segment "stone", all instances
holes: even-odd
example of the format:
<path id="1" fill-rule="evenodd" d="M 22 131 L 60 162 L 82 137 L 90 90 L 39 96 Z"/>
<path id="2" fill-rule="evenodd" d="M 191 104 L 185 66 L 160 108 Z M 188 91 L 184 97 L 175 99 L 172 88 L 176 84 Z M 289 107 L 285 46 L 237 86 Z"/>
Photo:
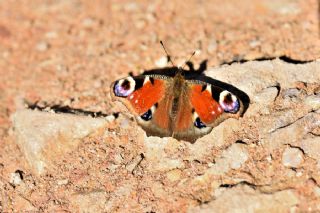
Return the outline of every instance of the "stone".
<path id="1" fill-rule="evenodd" d="M 31 167 L 36 174 L 42 174 L 47 170 L 53 167 L 52 163 L 63 155 L 75 149 L 81 141 L 84 138 L 108 123 L 105 119 L 83 116 L 66 114 L 59 114 L 28 110 L 21 110 L 13 114 L 12 118 L 14 129 L 14 133 L 16 137 L 16 142 Z"/>
<path id="2" fill-rule="evenodd" d="M 320 187 L 316 186 L 313 191 L 316 196 L 319 197 L 320 197 Z"/>
<path id="3" fill-rule="evenodd" d="M 97 191 L 88 192 L 78 193 L 71 195 L 70 200 L 70 201 L 74 208 L 73 209 L 78 211 L 85 212 L 104 212 L 107 200 L 107 193 L 101 190 L 97 190 Z"/>
<path id="4" fill-rule="evenodd" d="M 251 40 L 249 43 L 249 45 L 251 48 L 255 48 L 261 46 L 261 41 L 258 39 L 253 39 L 255 40 Z"/>
<path id="5" fill-rule="evenodd" d="M 211 168 L 207 170 L 207 173 L 215 175 L 222 175 L 232 169 L 238 169 L 247 161 L 249 153 L 248 152 L 246 148 L 246 145 L 242 144 L 237 144 L 237 143 L 232 145 L 227 149 L 223 151 L 220 157 L 216 159 L 216 161 Z"/>
<path id="6" fill-rule="evenodd" d="M 50 39 L 54 39 L 58 38 L 58 33 L 55 31 L 50 31 L 46 33 L 45 36 L 46 38 Z"/>
<path id="7" fill-rule="evenodd" d="M 13 203 L 13 207 L 15 211 L 20 212 L 35 212 L 39 211 L 28 199 L 21 196 L 17 196 L 14 201 Z"/>
<path id="8" fill-rule="evenodd" d="M 42 41 L 43 42 L 39 42 L 36 46 L 36 48 L 39 52 L 43 52 L 49 49 L 50 45 L 46 42 Z"/>
<path id="9" fill-rule="evenodd" d="M 265 105 L 269 105 L 274 102 L 275 98 L 276 98 L 279 91 L 278 91 L 277 87 L 268 87 L 259 92 L 253 97 L 253 101 L 256 103 L 262 104 Z"/>
<path id="10" fill-rule="evenodd" d="M 277 86 L 280 84 L 281 88 L 290 88 L 294 87 L 296 82 L 315 83 L 320 81 L 320 61 L 316 61 L 303 65 L 290 64 L 280 60 L 279 58 L 275 60 L 265 61 L 251 61 L 240 65 L 235 63 L 228 66 L 217 67 L 206 70 L 205 73 L 208 76 L 221 81 L 228 82 L 245 92 L 252 98 L 258 93 L 264 89 Z"/>
<path id="11" fill-rule="evenodd" d="M 129 172 L 133 172 L 143 159 L 143 155 L 140 154 L 138 155 L 133 159 L 132 160 L 127 166 L 126 164 L 126 168 Z"/>
<path id="12" fill-rule="evenodd" d="M 111 122 L 115 121 L 115 116 L 113 115 L 108 115 L 107 117 L 106 115 L 106 120 L 111 123 Z"/>
<path id="13" fill-rule="evenodd" d="M 288 88 L 290 89 L 286 89 L 283 93 L 282 97 L 285 99 L 291 98 L 295 98 L 299 97 L 302 92 L 302 91 L 296 88 Z"/>
<path id="14" fill-rule="evenodd" d="M 316 113 L 310 113 L 293 123 L 292 124 L 282 128 L 280 128 L 269 134 L 261 137 L 265 137 L 266 138 L 261 138 L 261 143 L 267 148 L 271 151 L 285 144 L 295 145 L 299 143 L 299 141 L 303 139 L 303 137 L 314 129 L 320 126 L 320 114 Z"/>
<path id="15" fill-rule="evenodd" d="M 181 170 L 177 169 L 175 169 L 170 171 L 169 171 L 166 176 L 167 176 L 168 180 L 172 182 L 174 182 L 180 180 L 181 176 L 181 172 L 182 174 Z"/>
<path id="16" fill-rule="evenodd" d="M 177 156 L 176 157 L 169 154 L 167 153 L 178 153 L 179 151 L 179 144 L 180 142 L 174 139 L 166 137 L 167 138 L 162 138 L 156 137 L 150 136 L 152 137 L 146 137 L 144 141 L 144 147 L 145 151 L 144 152 L 145 158 L 149 165 L 148 166 L 148 170 L 153 172 L 158 171 L 168 171 L 174 169 L 184 168 L 184 163 L 182 158 Z"/>
<path id="17" fill-rule="evenodd" d="M 82 25 L 87 28 L 90 28 L 94 26 L 96 21 L 92 18 L 88 17 L 83 20 L 82 21 Z"/>
<path id="18" fill-rule="evenodd" d="M 261 117 L 260 116 L 260 121 L 262 122 L 258 122 L 258 126 L 260 135 L 267 135 L 271 133 L 276 131 L 278 129 L 288 126 L 298 120 L 298 118 L 299 118 L 297 114 L 293 109 L 291 109 L 287 110 L 278 112 L 274 112 L 273 114 L 267 116 Z"/>
<path id="19" fill-rule="evenodd" d="M 15 186 L 17 186 L 21 184 L 22 180 L 22 176 L 20 172 L 19 171 L 15 171 L 17 172 L 11 173 L 9 182 Z"/>
<path id="20" fill-rule="evenodd" d="M 128 209 L 132 210 L 134 206 L 135 208 L 136 206 L 136 202 L 138 198 L 136 196 L 136 191 L 137 189 L 135 180 L 128 180 L 127 182 L 118 186 L 116 190 L 107 198 L 109 199 L 104 198 L 105 202 L 106 202 L 105 207 L 103 212 L 114 212 L 118 209 Z M 141 213 L 141 208 L 140 211 L 136 211 Z M 101 202 L 103 202 L 103 199 L 101 199 Z M 102 212 L 100 211 L 99 211 L 97 212 Z"/>
<path id="21" fill-rule="evenodd" d="M 291 148 L 289 147 L 285 149 L 282 156 L 282 164 L 287 167 L 296 168 L 298 168 L 304 160 L 303 153 L 300 149 L 296 148 Z"/>
<path id="22" fill-rule="evenodd" d="M 290 208 L 294 207 L 299 203 L 299 199 L 292 190 L 286 190 L 280 191 L 270 194 L 265 194 L 253 189 L 248 186 L 244 185 L 239 185 L 215 194 L 221 194 L 216 199 L 206 204 L 203 204 L 197 207 L 190 208 L 188 212 L 191 213 L 200 213 L 221 212 L 235 212 L 239 213 L 254 212 L 287 212 Z"/>
<path id="23" fill-rule="evenodd" d="M 320 161 L 320 151 L 319 153 L 320 147 L 320 137 L 308 137 L 310 138 L 306 138 L 300 141 L 299 146 L 302 148 L 306 155 L 317 160 L 319 163 Z"/>
<path id="24" fill-rule="evenodd" d="M 269 2 L 264 2 L 263 5 L 264 5 L 270 9 L 274 12 L 284 15 L 293 15 L 298 14 L 301 10 L 299 6 L 296 2 L 286 1 L 274 1 L 276 2 L 271 1 Z"/>
<path id="25" fill-rule="evenodd" d="M 310 108 L 310 110 L 316 111 L 316 110 L 320 109 L 320 94 L 316 94 L 318 95 L 313 95 L 306 97 L 305 101 L 304 99 L 304 104 Z"/>
<path id="26" fill-rule="evenodd" d="M 266 114 L 270 114 L 270 104 L 271 106 L 274 102 L 278 94 L 278 90 L 277 87 L 273 86 L 274 87 L 269 87 L 264 89 L 256 94 L 253 98 L 252 102 L 254 102 L 254 104 L 250 106 L 250 107 L 246 113 L 247 116 L 251 116 L 257 114 L 257 113 Z"/>
<path id="27" fill-rule="evenodd" d="M 133 12 L 138 10 L 139 9 L 139 5 L 138 4 L 134 2 L 131 2 L 124 5 L 124 10 L 128 12 Z"/>
<path id="28" fill-rule="evenodd" d="M 168 59 L 167 56 L 162 56 L 162 57 L 158 59 L 155 63 L 156 66 L 160 68 L 166 67 L 168 63 Z"/>
<path id="29" fill-rule="evenodd" d="M 61 179 L 63 180 L 58 180 L 57 183 L 57 185 L 66 185 L 70 182 L 69 181 L 68 179 Z"/>
<path id="30" fill-rule="evenodd" d="M 225 121 L 216 127 L 207 135 L 199 139 L 193 144 L 189 143 L 185 145 L 188 147 L 189 157 L 188 155 L 186 159 L 191 160 L 189 161 L 196 160 L 201 160 L 210 155 L 210 150 L 221 147 L 231 140 L 234 139 L 234 136 L 236 132 L 240 131 L 241 127 L 239 120 L 231 118 Z"/>
<path id="31" fill-rule="evenodd" d="M 212 54 L 216 52 L 217 50 L 218 45 L 216 40 L 217 39 L 213 38 L 209 41 L 209 44 L 207 48 L 208 53 Z"/>

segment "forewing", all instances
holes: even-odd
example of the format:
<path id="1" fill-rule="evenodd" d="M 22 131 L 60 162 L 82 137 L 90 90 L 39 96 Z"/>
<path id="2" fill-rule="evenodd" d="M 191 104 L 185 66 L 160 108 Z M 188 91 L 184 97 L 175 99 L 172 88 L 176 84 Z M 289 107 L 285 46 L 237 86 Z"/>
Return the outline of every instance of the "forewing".
<path id="1" fill-rule="evenodd" d="M 111 96 L 115 99 L 120 101 L 134 114 L 139 125 L 146 131 L 148 135 L 166 136 L 170 135 L 170 124 L 168 113 L 172 103 L 172 99 L 168 93 L 170 91 L 170 81 L 172 81 L 172 78 L 164 76 L 158 75 L 142 75 L 135 77 L 128 77 L 117 81 L 112 84 L 111 89 L 112 89 Z"/>
<path id="2" fill-rule="evenodd" d="M 241 114 L 243 110 L 243 105 L 241 100 L 235 95 L 226 89 L 220 87 L 215 85 L 204 82 L 194 82 L 190 82 L 191 93 L 190 100 L 193 107 L 199 118 L 206 126 L 210 126 L 212 127 L 216 126 L 227 118 L 234 117 L 238 118 Z"/>

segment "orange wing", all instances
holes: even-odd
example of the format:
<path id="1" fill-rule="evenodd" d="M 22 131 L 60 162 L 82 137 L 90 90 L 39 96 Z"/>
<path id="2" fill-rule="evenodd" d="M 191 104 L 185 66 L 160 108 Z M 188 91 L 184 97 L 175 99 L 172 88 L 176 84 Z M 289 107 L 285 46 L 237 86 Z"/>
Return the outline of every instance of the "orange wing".
<path id="1" fill-rule="evenodd" d="M 163 98 L 165 88 L 164 81 L 155 79 L 153 83 L 153 84 L 149 81 L 142 87 L 131 94 L 127 97 L 127 99 L 130 103 L 135 112 L 140 115 L 146 112 L 156 103 Z"/>
<path id="2" fill-rule="evenodd" d="M 217 101 L 213 99 L 211 93 L 207 90 L 203 90 L 202 92 L 202 86 L 204 85 L 193 85 L 191 88 L 191 102 L 196 112 L 199 116 L 201 120 L 202 121 L 207 124 L 211 123 L 220 116 L 223 112 L 223 110 L 220 105 Z"/>

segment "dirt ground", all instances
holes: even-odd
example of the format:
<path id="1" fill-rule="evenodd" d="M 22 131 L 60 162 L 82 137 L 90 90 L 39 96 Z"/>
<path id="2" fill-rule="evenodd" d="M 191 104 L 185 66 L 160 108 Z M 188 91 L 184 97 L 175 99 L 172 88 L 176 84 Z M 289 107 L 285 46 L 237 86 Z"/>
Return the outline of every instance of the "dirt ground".
<path id="1" fill-rule="evenodd" d="M 186 192 L 187 187 L 180 191 L 180 177 L 193 177 L 205 173 L 205 162 L 214 161 L 214 150 L 206 160 L 186 162 L 185 170 L 171 169 L 164 174 L 162 168 L 152 173 L 140 152 L 142 144 L 137 142 L 136 124 L 130 120 L 128 125 L 133 128 L 124 131 L 119 123 L 107 125 L 108 135 L 100 130 L 92 136 L 85 138 L 76 149 L 53 160 L 54 164 L 53 169 L 39 175 L 32 170 L 30 164 L 16 142 L 16 136 L 12 121 L 12 114 L 26 107 L 26 103 L 37 104 L 44 107 L 56 105 L 109 115 L 117 113 L 121 119 L 127 115 L 124 107 L 111 101 L 109 94 L 110 84 L 115 80 L 126 76 L 131 72 L 138 74 L 145 70 L 157 67 L 165 55 L 158 41 L 163 40 L 173 59 L 178 64 L 182 64 L 196 49 L 198 53 L 191 59 L 196 65 L 207 59 L 209 68 L 230 62 L 272 59 L 280 57 L 293 64 L 314 61 L 320 58 L 319 0 L 299 0 L 262 1 L 258 0 L 204 1 L 200 0 L 180 1 L 113 1 L 47 0 L 17 1 L 9 0 L 0 2 L 0 212 L 25 211 L 64 212 L 76 212 L 86 209 L 90 212 L 101 211 L 170 212 L 184 212 L 213 200 L 215 195 L 203 193 L 200 188 Z M 299 195 L 299 202 L 293 202 L 297 211 L 320 211 L 319 199 L 309 187 L 319 185 L 315 179 L 306 178 L 301 181 L 294 179 L 289 188 L 294 188 Z M 140 163 L 138 169 L 129 169 L 122 167 L 136 161 Z M 282 156 L 283 149 L 274 150 L 274 156 Z M 305 160 L 302 168 L 315 163 L 311 160 Z M 251 150 L 255 159 L 259 159 L 260 152 Z M 232 182 L 225 181 L 219 185 L 227 188 Z M 256 127 L 248 125 L 248 132 L 254 132 Z M 21 180 L 24 184 L 16 184 L 14 177 Z M 273 173 L 269 178 L 276 176 L 277 169 L 273 169 Z M 218 150 L 222 152 L 228 148 L 230 144 Z M 107 204 L 99 204 L 100 200 L 108 200 Z M 95 202 L 99 203 L 93 205 L 85 204 Z M 180 142 L 173 142 L 178 147 Z M 121 153 L 121 160 L 116 158 Z M 240 191 L 252 190 L 246 188 Z M 267 197 L 267 188 L 264 192 Z"/>

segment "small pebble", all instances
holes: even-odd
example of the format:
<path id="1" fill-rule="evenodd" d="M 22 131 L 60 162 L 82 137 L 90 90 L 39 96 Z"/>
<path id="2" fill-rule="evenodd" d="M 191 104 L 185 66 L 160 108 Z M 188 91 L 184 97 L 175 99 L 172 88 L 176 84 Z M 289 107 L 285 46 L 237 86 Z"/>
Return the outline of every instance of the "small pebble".
<path id="1" fill-rule="evenodd" d="M 45 37 L 49 39 L 53 39 L 58 37 L 58 35 L 56 31 L 49 31 L 51 32 L 47 32 L 45 35 Z"/>
<path id="2" fill-rule="evenodd" d="M 164 56 L 162 57 L 155 62 L 155 65 L 160 68 L 165 67 L 166 67 L 168 63 L 168 60 L 167 56 Z"/>
<path id="3" fill-rule="evenodd" d="M 133 172 L 143 159 L 143 156 L 139 154 L 140 155 L 138 155 L 133 159 L 132 160 L 127 166 L 126 164 L 126 168 L 129 172 Z"/>
<path id="4" fill-rule="evenodd" d="M 313 191 L 314 191 L 314 194 L 318 197 L 320 197 L 320 187 L 316 186 Z"/>
<path id="5" fill-rule="evenodd" d="M 138 4 L 134 2 L 131 2 L 124 5 L 124 10 L 128 12 L 130 12 L 138 10 L 139 8 Z"/>
<path id="6" fill-rule="evenodd" d="M 58 180 L 57 183 L 59 185 L 64 185 L 68 184 L 69 180 L 67 179 L 61 179 L 63 180 Z"/>
<path id="7" fill-rule="evenodd" d="M 173 182 L 181 179 L 181 172 L 182 174 L 181 170 L 177 169 L 173 169 L 175 170 L 172 170 L 167 173 L 167 177 L 169 181 Z"/>
<path id="8" fill-rule="evenodd" d="M 316 95 L 312 95 L 307 97 L 306 98 L 304 101 L 304 102 L 306 105 L 311 107 L 313 109 L 311 110 L 316 110 L 320 109 L 320 94 Z"/>
<path id="9" fill-rule="evenodd" d="M 145 28 L 146 24 L 147 23 L 143 20 L 139 20 L 134 23 L 136 28 L 138 29 L 142 29 Z"/>
<path id="10" fill-rule="evenodd" d="M 129 120 L 125 118 L 123 119 L 122 119 L 120 123 L 120 127 L 123 129 L 125 129 L 129 127 Z"/>
<path id="11" fill-rule="evenodd" d="M 216 52 L 218 44 L 217 43 L 216 39 L 213 38 L 213 40 L 212 38 L 207 48 L 208 53 L 212 53 L 211 54 Z"/>
<path id="12" fill-rule="evenodd" d="M 90 27 L 94 26 L 95 22 L 95 20 L 91 18 L 85 18 L 82 22 L 83 26 L 86 27 Z"/>
<path id="13" fill-rule="evenodd" d="M 195 51 L 195 55 L 198 56 L 201 54 L 201 50 L 200 49 L 196 49 Z"/>
<path id="14" fill-rule="evenodd" d="M 255 47 L 261 46 L 261 41 L 256 39 L 257 40 L 253 40 L 249 42 L 249 46 L 252 48 L 257 48 Z"/>
<path id="15" fill-rule="evenodd" d="M 9 182 L 15 186 L 20 185 L 22 181 L 22 177 L 21 179 L 22 175 L 21 172 L 17 171 L 13 173 L 12 172 L 10 176 L 10 180 Z"/>
<path id="16" fill-rule="evenodd" d="M 304 174 L 303 173 L 302 171 L 298 171 L 296 174 L 296 177 L 300 177 Z"/>
<path id="17" fill-rule="evenodd" d="M 272 162 L 272 156 L 270 155 L 266 157 L 266 159 L 268 162 Z"/>
<path id="18" fill-rule="evenodd" d="M 107 117 L 106 115 L 106 120 L 109 122 L 113 122 L 115 120 L 115 116 L 113 115 L 108 115 Z"/>
<path id="19" fill-rule="evenodd" d="M 47 50 L 48 50 L 50 45 L 46 42 L 42 41 L 43 42 L 39 42 L 36 46 L 36 49 L 41 52 L 43 52 Z"/>
<path id="20" fill-rule="evenodd" d="M 288 149 L 287 147 L 283 153 L 282 158 L 282 164 L 287 167 L 297 168 L 303 161 L 303 155 L 302 151 L 301 151 L 297 148 L 291 148 L 289 147 Z"/>
<path id="21" fill-rule="evenodd" d="M 291 89 L 286 89 L 288 90 L 284 91 L 283 96 L 283 98 L 295 98 L 299 96 L 301 92 L 301 91 L 295 88 L 289 88 Z"/>

